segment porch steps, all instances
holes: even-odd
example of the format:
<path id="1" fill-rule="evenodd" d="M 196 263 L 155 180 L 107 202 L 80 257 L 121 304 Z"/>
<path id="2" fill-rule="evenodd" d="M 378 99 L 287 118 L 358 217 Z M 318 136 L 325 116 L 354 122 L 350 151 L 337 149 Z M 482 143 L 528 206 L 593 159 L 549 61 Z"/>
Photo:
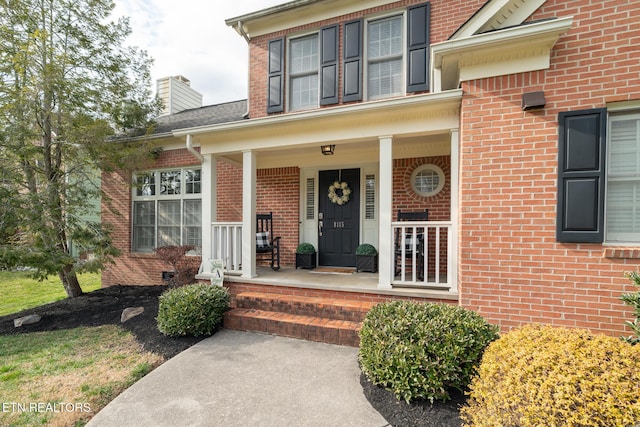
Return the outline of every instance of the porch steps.
<path id="1" fill-rule="evenodd" d="M 328 298 L 278 294 L 265 292 L 243 292 L 236 295 L 233 302 L 234 308 L 225 314 L 224 326 L 229 329 L 261 332 L 313 341 L 357 347 L 359 343 L 359 331 L 367 311 L 376 303 L 341 299 L 332 299 Z"/>

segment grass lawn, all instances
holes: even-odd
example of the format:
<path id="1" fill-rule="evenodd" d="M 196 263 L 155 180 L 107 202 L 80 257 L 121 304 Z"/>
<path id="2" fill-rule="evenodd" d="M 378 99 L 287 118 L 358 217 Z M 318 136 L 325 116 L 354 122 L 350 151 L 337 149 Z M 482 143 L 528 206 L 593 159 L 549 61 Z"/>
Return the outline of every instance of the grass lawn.
<path id="1" fill-rule="evenodd" d="M 120 393 L 163 361 L 161 356 L 150 353 L 142 353 L 132 334 L 116 326 L 106 325 L 93 328 L 84 327 L 67 330 L 33 333 L 26 335 L 0 336 L 0 391 L 2 410 L 0 414 L 0 425 L 23 426 L 54 425 L 83 425 L 96 413 Z"/>
<path id="2" fill-rule="evenodd" d="M 50 276 L 47 280 L 40 282 L 29 277 L 28 272 L 0 271 L 0 316 L 2 316 L 66 298 L 67 296 L 63 286 L 60 280 L 57 276 Z M 78 276 L 81 287 L 84 292 L 89 292 L 97 289 L 101 287 L 100 275 L 96 273 L 85 273 Z"/>
<path id="3" fill-rule="evenodd" d="M 111 400 L 140 378 L 163 362 L 162 357 L 153 353 L 143 352 L 131 333 L 112 324 L 93 328 L 86 327 L 64 330 L 4 336 L 0 336 L 0 425 L 23 426 L 82 426 Z M 0 315 L 5 315 L 65 298 L 66 294 L 60 281 L 56 278 L 42 283 L 29 278 L 27 273 L 0 271 Z M 100 278 L 98 274 L 83 274 L 79 278 L 83 291 L 88 292 L 100 288 Z"/>

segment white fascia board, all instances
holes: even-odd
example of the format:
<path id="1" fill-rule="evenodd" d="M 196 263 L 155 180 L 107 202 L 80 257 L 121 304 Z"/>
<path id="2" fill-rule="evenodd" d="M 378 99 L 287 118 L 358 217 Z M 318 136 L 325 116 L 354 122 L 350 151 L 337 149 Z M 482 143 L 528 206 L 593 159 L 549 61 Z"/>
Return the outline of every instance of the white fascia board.
<path id="1" fill-rule="evenodd" d="M 227 123 L 189 128 L 174 130 L 171 135 L 178 138 L 188 135 L 195 135 L 207 133 L 226 131 L 243 130 L 268 125 L 275 125 L 308 120 L 316 118 L 328 118 L 362 112 L 388 111 L 395 108 L 407 107 L 413 105 L 431 105 L 435 108 L 444 104 L 461 101 L 462 95 L 462 90 L 451 90 L 441 92 L 376 101 L 372 101 L 358 104 L 313 110 L 306 112 L 292 113 L 275 116 L 270 116 Z"/>
<path id="2" fill-rule="evenodd" d="M 472 36 L 481 32 L 498 29 L 521 24 L 539 8 L 547 0 L 492 0 L 487 3 L 455 33 L 452 39 L 460 39 Z"/>
<path id="3" fill-rule="evenodd" d="M 457 88 L 460 82 L 468 79 L 489 77 L 548 68 L 551 48 L 555 45 L 561 34 L 565 33 L 572 27 L 573 17 L 566 17 L 558 19 L 525 25 L 472 36 L 465 38 L 436 43 L 431 46 L 432 66 L 440 71 L 441 79 L 441 89 Z"/>

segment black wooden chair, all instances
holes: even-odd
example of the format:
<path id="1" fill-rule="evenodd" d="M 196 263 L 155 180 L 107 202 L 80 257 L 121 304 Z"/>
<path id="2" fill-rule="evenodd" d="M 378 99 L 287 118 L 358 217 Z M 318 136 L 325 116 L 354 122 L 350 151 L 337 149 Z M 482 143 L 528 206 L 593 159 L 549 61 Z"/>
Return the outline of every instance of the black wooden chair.
<path id="1" fill-rule="evenodd" d="M 403 249 L 404 245 L 404 258 L 412 261 L 415 247 L 418 273 L 418 278 L 422 279 L 423 275 L 424 259 L 424 228 L 421 227 L 416 229 L 415 236 L 412 229 L 406 230 L 403 238 L 401 229 L 396 229 L 395 234 L 394 246 L 395 262 L 395 276 L 399 275 L 401 272 Z M 428 221 L 428 208 L 423 211 L 405 212 L 398 210 L 397 221 Z M 405 265 L 413 266 L 405 261 Z"/>
<path id="2" fill-rule="evenodd" d="M 266 260 L 270 262 L 270 266 L 274 271 L 278 271 L 280 268 L 280 236 L 274 236 L 273 225 L 273 217 L 272 212 L 265 214 L 256 214 L 256 260 Z"/>

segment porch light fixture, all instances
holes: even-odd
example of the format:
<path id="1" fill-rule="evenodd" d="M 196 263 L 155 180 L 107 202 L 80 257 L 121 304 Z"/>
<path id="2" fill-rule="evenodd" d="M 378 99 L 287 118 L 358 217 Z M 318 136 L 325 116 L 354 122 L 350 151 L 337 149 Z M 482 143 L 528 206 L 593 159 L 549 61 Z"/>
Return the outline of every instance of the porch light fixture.
<path id="1" fill-rule="evenodd" d="M 537 108 L 541 108 L 545 106 L 546 102 L 543 91 L 533 92 L 523 93 L 522 98 L 522 110 L 525 111 Z"/>
<path id="2" fill-rule="evenodd" d="M 334 153 L 335 145 L 322 145 L 321 147 L 321 151 L 323 155 L 333 155 Z"/>

